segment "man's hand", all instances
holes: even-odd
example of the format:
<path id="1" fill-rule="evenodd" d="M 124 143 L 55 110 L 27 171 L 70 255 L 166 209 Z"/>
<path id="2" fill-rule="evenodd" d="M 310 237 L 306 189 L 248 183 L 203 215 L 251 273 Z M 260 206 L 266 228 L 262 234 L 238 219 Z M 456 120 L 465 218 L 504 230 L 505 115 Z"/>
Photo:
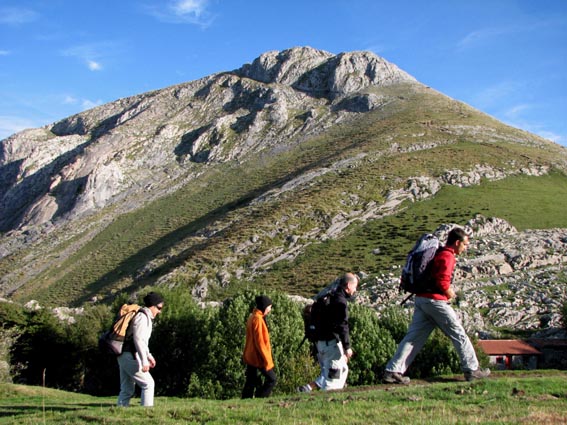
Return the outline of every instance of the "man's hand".
<path id="1" fill-rule="evenodd" d="M 352 349 L 350 348 L 348 349 L 347 349 L 345 354 L 347 359 L 347 361 L 352 357 L 354 353 Z"/>
<path id="2" fill-rule="evenodd" d="M 445 293 L 445 294 L 449 300 L 450 300 L 456 297 L 456 295 L 454 291 L 450 286 Z"/>

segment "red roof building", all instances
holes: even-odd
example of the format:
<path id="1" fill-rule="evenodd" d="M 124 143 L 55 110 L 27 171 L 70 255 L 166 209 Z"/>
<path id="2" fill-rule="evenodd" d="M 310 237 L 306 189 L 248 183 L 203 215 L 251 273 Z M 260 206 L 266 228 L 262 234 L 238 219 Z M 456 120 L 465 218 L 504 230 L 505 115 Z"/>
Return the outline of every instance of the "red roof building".
<path id="1" fill-rule="evenodd" d="M 538 360 L 542 353 L 537 349 L 522 340 L 479 340 L 478 344 L 485 354 L 489 356 L 491 364 L 495 365 L 501 369 L 510 369 L 519 368 L 536 369 Z"/>

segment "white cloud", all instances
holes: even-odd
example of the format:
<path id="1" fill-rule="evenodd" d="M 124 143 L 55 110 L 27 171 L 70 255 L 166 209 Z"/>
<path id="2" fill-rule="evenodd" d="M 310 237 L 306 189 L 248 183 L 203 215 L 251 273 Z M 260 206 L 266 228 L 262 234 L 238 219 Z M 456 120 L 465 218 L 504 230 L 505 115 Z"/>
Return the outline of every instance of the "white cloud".
<path id="1" fill-rule="evenodd" d="M 495 37 L 501 36 L 508 33 L 514 31 L 508 28 L 484 28 L 486 29 L 477 30 L 472 32 L 468 34 L 462 39 L 457 43 L 457 47 L 463 49 L 482 42 L 485 40 L 489 40 Z"/>
<path id="2" fill-rule="evenodd" d="M 63 100 L 63 104 L 75 104 L 79 101 L 76 98 L 70 95 L 66 95 Z"/>
<path id="3" fill-rule="evenodd" d="M 170 0 L 165 6 L 161 3 L 157 5 L 146 6 L 146 12 L 160 21 L 167 23 L 187 23 L 196 25 L 205 28 L 211 25 L 214 19 L 213 15 L 209 10 L 209 0 Z"/>
<path id="4" fill-rule="evenodd" d="M 536 123 L 534 119 L 524 117 L 520 116 L 529 109 L 533 109 L 533 105 L 518 105 L 507 110 L 500 114 L 495 114 L 496 118 L 499 119 L 506 124 L 512 127 L 521 129 L 546 139 L 562 145 L 567 146 L 567 139 L 565 136 L 553 131 L 546 129 L 550 127 L 543 123 Z"/>
<path id="5" fill-rule="evenodd" d="M 102 69 L 102 65 L 99 63 L 93 60 L 87 60 L 87 64 L 88 68 L 92 71 L 97 71 Z"/>
<path id="6" fill-rule="evenodd" d="M 39 14 L 32 10 L 24 8 L 10 7 L 0 8 L 0 24 L 19 25 L 33 22 L 39 18 Z"/>
<path id="7" fill-rule="evenodd" d="M 35 128 L 41 125 L 28 119 L 14 116 L 0 116 L 0 140 L 4 139 L 13 134 L 26 129 L 31 128 Z"/>
<path id="8" fill-rule="evenodd" d="M 103 104 L 103 101 L 101 100 L 92 101 L 87 99 L 83 99 L 81 102 L 81 106 L 83 110 L 87 110 L 101 105 Z"/>
<path id="9" fill-rule="evenodd" d="M 509 108 L 505 111 L 504 112 L 504 116 L 505 116 L 509 119 L 516 119 L 522 115 L 525 112 L 533 108 L 531 107 L 533 106 L 526 104 L 519 104 L 521 105 L 516 105 Z"/>
<path id="10" fill-rule="evenodd" d="M 552 18 L 553 19 L 531 20 L 527 20 L 523 22 L 499 27 L 489 27 L 476 30 L 469 33 L 458 42 L 456 46 L 460 49 L 463 49 L 477 46 L 487 42 L 491 42 L 495 39 L 510 35 L 514 36 L 521 33 L 529 33 L 540 32 L 543 30 L 556 27 L 561 28 L 564 26 L 564 21 L 560 16 L 558 19 Z"/>
<path id="11" fill-rule="evenodd" d="M 512 95 L 523 90 L 524 84 L 516 81 L 503 81 L 499 83 L 488 87 L 473 96 L 472 103 L 481 109 L 485 109 L 491 107 L 500 103 L 501 101 L 510 99 Z"/>
<path id="12" fill-rule="evenodd" d="M 90 109 L 94 107 L 102 105 L 104 102 L 100 99 L 95 101 L 87 99 L 82 98 L 78 98 L 72 95 L 63 95 L 60 100 L 62 104 L 67 105 L 79 105 L 81 110 L 85 110 Z"/>
<path id="13" fill-rule="evenodd" d="M 539 130 L 536 134 L 544 138 L 552 141 L 559 144 L 566 145 L 567 145 L 567 138 L 551 131 L 543 130 Z"/>
<path id="14" fill-rule="evenodd" d="M 373 44 L 364 49 L 365 50 L 373 52 L 377 55 L 382 55 L 389 50 L 390 50 L 387 46 L 383 45 Z"/>
<path id="15" fill-rule="evenodd" d="M 169 5 L 176 15 L 181 16 L 188 16 L 193 15 L 197 17 L 201 16 L 207 4 L 207 0 L 179 0 Z"/>
<path id="16" fill-rule="evenodd" d="M 113 43 L 94 43 L 90 44 L 87 44 L 70 47 L 62 51 L 61 54 L 68 57 L 75 57 L 85 64 L 88 69 L 92 71 L 99 71 L 103 69 L 101 58 L 107 56 L 109 52 L 113 51 L 114 45 Z"/>

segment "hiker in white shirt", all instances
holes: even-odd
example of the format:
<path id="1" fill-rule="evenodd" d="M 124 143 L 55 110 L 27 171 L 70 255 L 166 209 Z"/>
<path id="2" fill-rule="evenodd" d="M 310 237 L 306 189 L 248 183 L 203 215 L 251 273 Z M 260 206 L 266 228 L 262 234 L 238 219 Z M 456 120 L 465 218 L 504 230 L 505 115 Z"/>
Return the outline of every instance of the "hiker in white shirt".
<path id="1" fill-rule="evenodd" d="M 144 298 L 144 307 L 140 309 L 132 320 L 126 334 L 122 354 L 117 357 L 120 371 L 120 391 L 117 402 L 118 406 L 129 406 L 130 400 L 134 395 L 136 383 L 141 389 L 141 406 L 153 407 L 155 383 L 153 378 L 149 372 L 156 365 L 156 361 L 150 352 L 148 344 L 152 331 L 152 323 L 163 307 L 163 298 L 155 292 L 150 292 Z"/>

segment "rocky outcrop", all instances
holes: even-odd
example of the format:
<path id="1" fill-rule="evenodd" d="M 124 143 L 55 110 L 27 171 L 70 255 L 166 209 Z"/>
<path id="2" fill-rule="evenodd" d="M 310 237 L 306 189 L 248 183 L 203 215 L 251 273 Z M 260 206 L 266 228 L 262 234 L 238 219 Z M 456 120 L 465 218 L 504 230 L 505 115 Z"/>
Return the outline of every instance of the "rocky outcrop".
<path id="1" fill-rule="evenodd" d="M 369 52 L 352 52 L 335 55 L 330 53 L 309 48 L 294 48 L 282 52 L 274 51 L 264 53 L 251 64 L 245 66 L 234 72 L 238 75 L 269 84 L 274 83 L 290 86 L 299 91 L 315 97 L 322 97 L 332 100 L 338 99 L 350 94 L 359 92 L 370 86 L 377 86 L 394 84 L 404 82 L 417 82 L 414 78 L 394 65 Z M 368 111 L 368 104 L 361 106 Z M 357 98 L 365 98 L 363 94 Z"/>
<path id="2" fill-rule="evenodd" d="M 465 326 L 469 331 L 481 333 L 485 337 L 497 338 L 501 330 L 511 329 L 535 332 L 563 328 L 561 309 L 567 301 L 567 275 L 563 269 L 567 261 L 567 232 L 563 229 L 518 231 L 505 220 L 478 216 L 467 224 L 472 236 L 468 252 L 458 260 L 453 282 L 457 294 L 456 307 Z M 358 302 L 370 305 L 380 311 L 402 301 L 408 295 L 399 292 L 400 265 L 395 265 L 390 274 L 378 277 L 364 285 L 359 292 Z M 437 231 L 442 240 L 452 225 L 443 225 Z M 405 305 L 412 307 L 412 299 Z"/>
<path id="3" fill-rule="evenodd" d="M 282 260 L 291 261 L 303 252 L 306 247 L 315 242 L 338 238 L 348 226 L 356 222 L 361 223 L 394 214 L 399 211 L 404 202 L 416 202 L 432 197 L 445 185 L 452 185 L 464 187 L 480 184 L 481 179 L 492 180 L 498 180 L 511 175 L 521 174 L 528 175 L 545 175 L 549 170 L 545 167 L 529 167 L 518 169 L 512 168 L 505 170 L 499 170 L 483 165 L 477 165 L 472 171 L 450 170 L 439 177 L 412 177 L 408 179 L 403 187 L 388 192 L 383 203 L 371 202 L 361 204 L 358 200 L 354 200 L 355 208 L 346 208 L 341 212 L 329 218 L 329 225 L 323 229 L 317 229 L 289 239 L 287 244 L 275 247 L 256 259 L 252 264 L 251 271 L 259 271 L 269 267 L 274 263 Z M 313 180 L 331 172 L 335 172 L 352 166 L 356 166 L 356 162 L 361 160 L 366 156 L 363 154 L 338 163 L 330 167 L 312 171 L 290 181 L 278 188 L 270 190 L 252 201 L 252 206 L 259 203 L 273 201 L 284 196 L 286 192 L 308 187 Z M 254 248 L 254 244 L 246 241 L 234 247 L 234 251 L 242 255 L 250 253 Z M 294 235 L 295 229 L 291 227 L 286 227 L 285 221 L 278 223 L 279 232 L 290 235 Z M 490 222 L 484 224 L 475 231 L 483 232 L 490 232 Z M 500 228 L 505 226 L 497 221 L 493 225 Z M 502 265 L 503 269 L 507 266 Z"/>

